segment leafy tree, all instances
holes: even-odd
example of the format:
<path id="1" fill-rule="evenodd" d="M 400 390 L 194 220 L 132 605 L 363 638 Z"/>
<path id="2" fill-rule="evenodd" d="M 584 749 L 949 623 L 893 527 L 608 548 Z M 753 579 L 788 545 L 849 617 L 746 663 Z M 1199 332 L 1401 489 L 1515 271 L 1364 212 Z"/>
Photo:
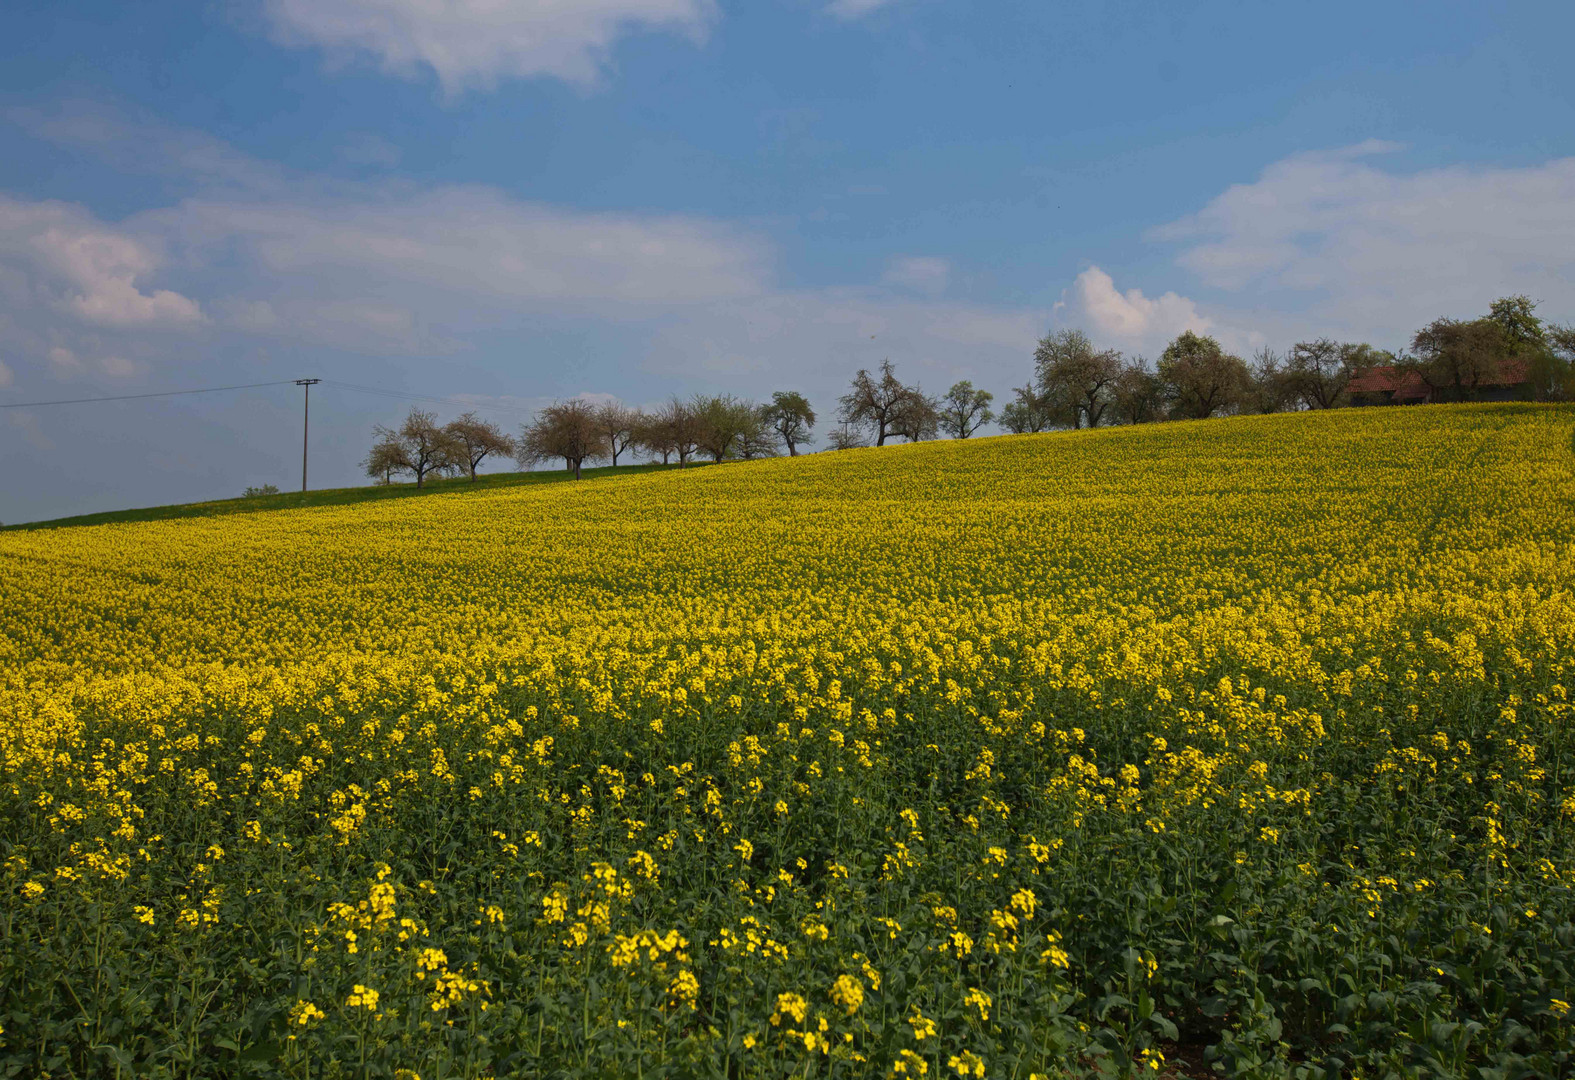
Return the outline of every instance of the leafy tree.
<path id="1" fill-rule="evenodd" d="M 402 463 L 403 454 L 398 445 L 397 440 L 380 435 L 370 451 L 368 456 L 361 464 L 367 475 L 380 485 L 390 485 L 396 472 L 403 472 Z"/>
<path id="2" fill-rule="evenodd" d="M 1046 336 L 1039 341 L 1035 353 L 1035 378 L 1041 398 L 1050 403 L 1052 411 L 1068 415 L 1074 428 L 1080 428 L 1085 421 L 1089 427 L 1097 427 L 1110 403 L 1112 387 L 1121 370 L 1121 354 L 1114 350 L 1097 351 L 1082 330 L 1068 329 Z"/>
<path id="3" fill-rule="evenodd" d="M 751 403 L 726 395 L 715 396 L 697 395 L 689 405 L 696 421 L 696 441 L 701 449 L 712 455 L 713 461 L 720 462 L 738 451 L 745 442 L 758 441 L 763 423 L 758 407 Z"/>
<path id="4" fill-rule="evenodd" d="M 244 489 L 243 496 L 248 498 L 280 494 L 278 487 L 272 484 L 266 483 L 259 486 L 249 486 Z"/>
<path id="5" fill-rule="evenodd" d="M 1543 322 L 1535 313 L 1536 303 L 1523 294 L 1499 299 L 1492 302 L 1488 319 L 1498 325 L 1511 349 L 1516 351 L 1545 349 L 1548 344 L 1546 328 Z"/>
<path id="6" fill-rule="evenodd" d="M 1512 358 L 1515 352 L 1514 344 L 1500 323 L 1491 318 L 1464 321 L 1441 317 L 1419 330 L 1411 343 L 1412 355 L 1403 365 L 1417 372 L 1438 396 L 1458 401 L 1472 400 L 1481 388 L 1499 379 L 1504 361 Z"/>
<path id="7" fill-rule="evenodd" d="M 790 456 L 796 456 L 798 444 L 809 445 L 813 440 L 810 432 L 816 421 L 816 416 L 807 399 L 801 393 L 790 391 L 778 391 L 773 394 L 771 403 L 764 406 L 763 419 L 787 448 Z"/>
<path id="8" fill-rule="evenodd" d="M 463 451 L 446 430 L 438 426 L 433 413 L 412 408 L 399 428 L 393 429 L 378 425 L 374 427 L 375 442 L 367 460 L 363 463 L 368 475 L 389 481 L 394 474 L 412 474 L 418 488 L 422 487 L 427 476 L 435 472 L 460 471 Z"/>
<path id="9" fill-rule="evenodd" d="M 1543 322 L 1535 313 L 1536 304 L 1523 294 L 1496 300 L 1491 304 L 1488 318 L 1499 326 L 1514 357 L 1525 361 L 1534 396 L 1539 400 L 1567 400 L 1575 389 L 1570 363 L 1575 357 L 1570 329 Z"/>
<path id="10" fill-rule="evenodd" d="M 1570 400 L 1575 397 L 1575 326 L 1550 325 L 1545 329 L 1548 345 L 1544 359 L 1533 365 L 1531 373 L 1535 392 L 1540 400 Z"/>
<path id="11" fill-rule="evenodd" d="M 1177 337 L 1164 351 L 1158 365 L 1158 373 L 1178 414 L 1184 417 L 1204 419 L 1239 407 L 1250 389 L 1250 373 L 1241 358 L 1225 352 L 1214 338 L 1197 334 L 1189 330 Z"/>
<path id="12" fill-rule="evenodd" d="M 954 384 L 940 402 L 940 427 L 952 438 L 967 439 L 981 427 L 995 418 L 990 406 L 994 395 L 985 390 L 976 390 L 970 381 L 964 380 Z"/>
<path id="13" fill-rule="evenodd" d="M 593 414 L 594 420 L 606 443 L 612 466 L 616 467 L 620 455 L 637 443 L 636 436 L 643 418 L 640 413 L 616 401 L 608 401 L 596 407 Z"/>
<path id="14" fill-rule="evenodd" d="M 1535 313 L 1536 304 L 1524 295 L 1495 299 L 1487 316 L 1469 322 L 1440 318 L 1418 331 L 1412 342 L 1412 355 L 1405 365 L 1420 374 L 1438 397 L 1454 400 L 1472 400 L 1486 387 L 1504 381 L 1512 365 L 1529 380 L 1533 395 L 1540 400 L 1558 400 L 1567 397 L 1572 389 L 1568 348 L 1561 345 L 1563 329 L 1545 324 Z"/>
<path id="15" fill-rule="evenodd" d="M 875 432 L 877 446 L 883 446 L 888 436 L 893 434 L 893 424 L 905 407 L 911 408 L 912 404 L 909 400 L 910 389 L 897 380 L 892 363 L 888 359 L 881 362 L 878 379 L 863 368 L 856 373 L 849 392 L 840 398 L 838 418 L 842 423 L 857 426 L 871 426 Z"/>
<path id="16" fill-rule="evenodd" d="M 1013 434 L 1039 433 L 1050 429 L 1055 421 L 1053 411 L 1031 384 L 1014 389 L 1014 398 L 1002 408 L 999 419 L 1002 425 Z"/>
<path id="17" fill-rule="evenodd" d="M 468 473 L 470 480 L 474 483 L 479 465 L 489 456 L 512 456 L 515 448 L 513 440 L 494 423 L 479 419 L 474 412 L 468 412 L 444 426 L 444 432 L 452 441 L 458 461 Z"/>
<path id="18" fill-rule="evenodd" d="M 1128 424 L 1148 423 L 1164 420 L 1165 388 L 1158 375 L 1148 369 L 1146 360 L 1139 357 L 1123 366 L 1112 387 L 1112 412 L 1117 419 Z"/>
<path id="19" fill-rule="evenodd" d="M 561 458 L 579 480 L 584 462 L 607 456 L 610 450 L 592 405 L 582 400 L 573 400 L 556 403 L 539 411 L 532 422 L 524 428 L 516 446 L 516 458 L 523 464 Z"/>

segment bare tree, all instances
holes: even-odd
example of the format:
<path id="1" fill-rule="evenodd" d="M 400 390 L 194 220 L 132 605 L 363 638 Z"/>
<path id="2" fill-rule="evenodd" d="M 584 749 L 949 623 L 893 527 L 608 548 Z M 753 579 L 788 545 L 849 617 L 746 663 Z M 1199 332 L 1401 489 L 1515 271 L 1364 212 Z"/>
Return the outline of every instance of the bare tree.
<path id="1" fill-rule="evenodd" d="M 1000 422 L 1013 434 L 1041 433 L 1048 430 L 1054 425 L 1054 413 L 1031 384 L 1014 389 L 1014 398 L 1001 409 Z"/>
<path id="2" fill-rule="evenodd" d="M 790 456 L 797 456 L 797 445 L 814 442 L 810 432 L 816 421 L 816 416 L 809 402 L 802 394 L 791 391 L 778 391 L 773 394 L 771 403 L 765 406 L 763 416 L 768 425 L 773 429 L 783 445 L 787 447 Z"/>
<path id="3" fill-rule="evenodd" d="M 1096 428 L 1110 404 L 1113 385 L 1121 370 L 1121 353 L 1115 350 L 1097 351 L 1082 330 L 1067 329 L 1046 336 L 1039 341 L 1035 354 L 1035 376 L 1041 398 L 1051 403 L 1053 412 L 1068 410 L 1074 429 L 1085 423 Z"/>
<path id="4" fill-rule="evenodd" d="M 1238 357 L 1226 353 L 1214 338 L 1198 335 L 1189 330 L 1180 335 L 1165 350 L 1159 362 L 1159 374 L 1180 415 L 1202 419 L 1238 407 L 1249 390 L 1250 376 L 1245 363 Z"/>
<path id="5" fill-rule="evenodd" d="M 828 449 L 835 451 L 863 448 L 867 446 L 858 428 L 843 422 L 838 428 L 833 430 L 828 437 Z"/>
<path id="6" fill-rule="evenodd" d="M 1123 366 L 1112 388 L 1112 409 L 1116 417 L 1123 422 L 1133 424 L 1155 422 L 1164 418 L 1164 386 L 1158 376 L 1148 369 L 1146 360 L 1139 357 Z"/>
<path id="7" fill-rule="evenodd" d="M 672 427 L 667 421 L 667 407 L 652 412 L 642 413 L 640 421 L 634 432 L 635 443 L 648 454 L 654 457 L 659 455 L 664 466 L 670 464 L 670 458 L 676 447 L 671 436 Z"/>
<path id="8" fill-rule="evenodd" d="M 670 412 L 675 450 L 679 457 L 680 466 L 687 466 L 700 450 L 701 420 L 692 406 L 679 401 L 675 398 Z"/>
<path id="9" fill-rule="evenodd" d="M 453 442 L 456 455 L 467 472 L 471 481 L 475 481 L 478 467 L 489 456 L 512 456 L 515 448 L 513 440 L 494 423 L 479 419 L 474 412 L 468 412 L 444 426 L 443 431 Z"/>
<path id="10" fill-rule="evenodd" d="M 906 389 L 892 413 L 889 425 L 890 433 L 905 438 L 909 443 L 937 437 L 940 424 L 939 404 L 936 399 L 925 394 L 916 386 Z"/>
<path id="11" fill-rule="evenodd" d="M 769 405 L 754 406 L 752 420 L 740 435 L 734 452 L 736 456 L 744 460 L 753 460 L 759 458 L 777 456 L 782 443 L 778 430 L 769 420 L 768 413 Z"/>
<path id="12" fill-rule="evenodd" d="M 583 400 L 576 399 L 554 404 L 539 411 L 532 423 L 525 427 L 517 444 L 516 457 L 523 464 L 562 458 L 577 480 L 581 478 L 582 465 L 585 461 L 607 456 L 609 448 L 595 416 L 595 409 Z"/>
<path id="13" fill-rule="evenodd" d="M 858 426 L 868 425 L 874 428 L 877 446 L 883 446 L 888 436 L 893 434 L 892 424 L 907 401 L 909 389 L 896 378 L 892 363 L 888 359 L 881 362 L 879 379 L 861 368 L 854 377 L 850 391 L 840 398 L 838 419 L 843 423 Z"/>
<path id="14" fill-rule="evenodd" d="M 1297 408 L 1300 398 L 1294 389 L 1288 370 L 1279 354 L 1270 347 L 1264 346 L 1256 350 L 1249 372 L 1249 380 L 1243 403 L 1252 412 L 1264 414 L 1277 413 Z"/>
<path id="15" fill-rule="evenodd" d="M 993 394 L 983 390 L 976 390 L 970 381 L 964 380 L 954 384 L 940 403 L 940 426 L 952 438 L 967 439 L 981 427 L 995 418 L 989 404 L 993 401 Z"/>
<path id="16" fill-rule="evenodd" d="M 643 418 L 639 412 L 615 401 L 609 401 L 594 409 L 594 420 L 606 442 L 612 466 L 617 467 L 619 456 L 636 443 L 636 436 Z"/>
<path id="17" fill-rule="evenodd" d="M 1290 390 L 1304 407 L 1311 409 L 1329 409 L 1345 404 L 1348 399 L 1347 390 L 1352 377 L 1363 368 L 1395 362 L 1393 357 L 1366 344 L 1338 343 L 1326 338 L 1294 344 L 1285 358 L 1284 377 Z"/>
<path id="18" fill-rule="evenodd" d="M 652 456 L 660 454 L 664 465 L 670 464 L 671 456 L 677 453 L 680 465 L 687 465 L 697 448 L 698 421 L 689 403 L 684 402 L 674 397 L 659 409 L 646 415 L 636 431 L 636 441 Z"/>
<path id="19" fill-rule="evenodd" d="M 378 425 L 373 428 L 376 441 L 368 458 L 363 464 L 369 475 L 387 480 L 395 473 L 414 475 L 417 488 L 422 487 L 427 476 L 435 472 L 460 471 L 463 451 L 444 428 L 438 427 L 434 414 L 413 407 L 399 428 L 393 429 Z"/>

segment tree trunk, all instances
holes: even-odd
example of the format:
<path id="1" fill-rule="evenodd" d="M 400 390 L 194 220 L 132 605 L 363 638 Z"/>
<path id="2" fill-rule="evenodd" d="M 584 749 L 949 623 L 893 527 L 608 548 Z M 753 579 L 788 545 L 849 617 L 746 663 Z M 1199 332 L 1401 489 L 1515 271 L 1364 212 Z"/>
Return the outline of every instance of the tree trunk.
<path id="1" fill-rule="evenodd" d="M 575 459 L 573 465 L 575 480 L 577 481 L 581 479 L 581 459 Z"/>
<path id="2" fill-rule="evenodd" d="M 791 456 L 797 456 L 796 449 L 796 443 L 790 439 L 785 441 L 787 441 L 787 445 Z"/>

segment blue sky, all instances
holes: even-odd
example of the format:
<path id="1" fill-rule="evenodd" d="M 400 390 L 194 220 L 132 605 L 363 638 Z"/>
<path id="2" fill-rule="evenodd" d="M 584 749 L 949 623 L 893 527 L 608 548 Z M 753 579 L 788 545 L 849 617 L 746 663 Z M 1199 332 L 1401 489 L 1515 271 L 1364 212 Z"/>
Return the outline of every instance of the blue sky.
<path id="1" fill-rule="evenodd" d="M 1575 28 L 1571 4 L 1407 3 L 964 4 L 945 0 L 220 0 L 211 4 L 21 2 L 0 11 L 0 404 L 313 376 L 465 400 L 511 427 L 544 401 L 584 393 L 648 404 L 672 393 L 806 391 L 827 419 L 852 370 L 889 358 L 932 391 L 967 377 L 1003 397 L 1027 378 L 1035 338 L 1066 324 L 1131 354 L 1153 355 L 1181 329 L 1204 329 L 1242 352 L 1324 334 L 1395 347 L 1434 315 L 1472 315 L 1501 293 L 1527 292 L 1557 321 L 1575 320 L 1575 97 L 1562 50 Z M 289 485 L 298 470 L 299 392 L 287 388 L 163 401 L 0 410 L 0 521 L 234 494 L 249 483 Z M 324 388 L 314 400 L 313 485 L 355 483 L 372 424 L 400 416 L 401 402 Z"/>

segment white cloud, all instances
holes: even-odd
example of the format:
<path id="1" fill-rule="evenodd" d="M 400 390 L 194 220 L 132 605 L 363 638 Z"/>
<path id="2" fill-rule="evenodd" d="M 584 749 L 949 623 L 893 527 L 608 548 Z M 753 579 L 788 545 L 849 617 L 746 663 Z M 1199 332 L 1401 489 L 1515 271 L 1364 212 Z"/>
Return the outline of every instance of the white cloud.
<path id="1" fill-rule="evenodd" d="M 1407 174 L 1383 170 L 1369 159 L 1395 147 L 1372 141 L 1340 151 L 1298 154 L 1269 166 L 1255 182 L 1230 187 L 1197 213 L 1152 232 L 1153 238 L 1188 242 L 1178 261 L 1210 285 L 1248 296 L 1275 293 L 1279 308 L 1300 298 L 1310 306 L 1309 319 L 1367 335 L 1403 336 L 1434 316 L 1479 314 L 1495 296 L 1524 292 L 1544 302 L 1551 314 L 1567 317 L 1575 307 L 1575 157 L 1515 168 L 1446 167 Z"/>
<path id="2" fill-rule="evenodd" d="M 17 106 L 0 111 L 0 115 L 28 134 L 56 144 L 86 151 L 124 172 L 165 176 L 211 188 L 238 187 L 254 190 L 283 184 L 282 170 L 244 155 L 223 141 L 198 131 L 169 125 L 144 112 L 122 108 L 91 99 L 69 99 L 43 106 Z"/>
<path id="3" fill-rule="evenodd" d="M 100 358 L 98 362 L 100 369 L 107 375 L 113 378 L 129 378 L 141 372 L 143 367 L 135 361 L 118 355 L 108 355 Z"/>
<path id="4" fill-rule="evenodd" d="M 1069 317 L 1062 321 L 1088 323 L 1097 339 L 1111 339 L 1125 348 L 1156 348 L 1185 330 L 1206 333 L 1213 327 L 1213 322 L 1199 313 L 1195 302 L 1172 291 L 1150 299 L 1138 288 L 1118 290 L 1111 275 L 1096 266 L 1083 271 L 1075 280 L 1070 301 L 1065 302 Z"/>
<path id="5" fill-rule="evenodd" d="M 323 288 L 379 294 L 401 287 L 429 293 L 461 294 L 482 300 L 549 304 L 614 302 L 634 307 L 687 303 L 759 291 L 767 275 L 767 251 L 760 241 L 701 219 L 584 212 L 517 201 L 489 188 L 452 186 L 413 195 L 384 188 L 361 188 L 358 199 L 240 201 L 193 199 L 148 218 L 169 234 L 171 244 L 199 260 L 240 252 L 269 282 L 315 282 L 310 295 L 321 300 Z M 270 297 L 253 298 L 250 320 L 255 324 L 267 318 L 257 299 L 280 305 Z"/>
<path id="6" fill-rule="evenodd" d="M 21 410 L 5 410 L 5 419 L 10 427 L 19 433 L 22 440 L 41 455 L 47 455 L 56 451 L 56 443 L 45 434 L 35 413 Z"/>
<path id="7" fill-rule="evenodd" d="M 345 161 L 353 165 L 374 166 L 385 168 L 393 168 L 399 164 L 403 155 L 399 147 L 376 133 L 362 132 L 348 138 L 339 148 L 339 155 Z"/>
<path id="8" fill-rule="evenodd" d="M 834 0 L 825 7 L 827 12 L 839 18 L 851 20 L 862 17 L 878 9 L 888 5 L 893 0 Z"/>
<path id="9" fill-rule="evenodd" d="M 448 92 L 509 77 L 552 76 L 584 85 L 596 81 L 617 38 L 632 29 L 663 29 L 701 38 L 715 14 L 714 0 L 265 0 L 265 9 L 280 37 L 286 42 L 322 46 L 332 50 L 370 53 L 389 71 L 408 74 L 424 67 L 432 70 Z"/>
<path id="10" fill-rule="evenodd" d="M 202 311 L 196 301 L 166 288 L 143 292 L 137 283 L 160 269 L 160 258 L 154 246 L 128 232 L 100 223 L 81 207 L 54 201 L 25 201 L 0 195 L 0 259 L 12 281 L 23 280 L 30 291 L 46 296 L 51 305 L 89 323 L 113 327 L 185 326 L 202 321 Z"/>
<path id="11" fill-rule="evenodd" d="M 143 366 L 132 359 L 116 354 L 104 355 L 90 361 L 84 359 L 73 349 L 58 345 L 50 348 L 47 354 L 48 369 L 53 377 L 60 380 L 73 380 L 92 373 L 96 373 L 119 379 L 126 379 L 143 372 Z"/>
<path id="12" fill-rule="evenodd" d="M 85 370 L 85 366 L 77 356 L 74 351 L 63 346 L 54 346 L 49 349 L 48 356 L 48 363 L 51 370 L 58 378 L 71 378 L 80 374 Z"/>
<path id="13" fill-rule="evenodd" d="M 950 274 L 950 265 L 946 259 L 929 256 L 911 256 L 891 259 L 888 263 L 882 279 L 887 283 L 931 295 L 938 295 L 946 290 Z"/>

